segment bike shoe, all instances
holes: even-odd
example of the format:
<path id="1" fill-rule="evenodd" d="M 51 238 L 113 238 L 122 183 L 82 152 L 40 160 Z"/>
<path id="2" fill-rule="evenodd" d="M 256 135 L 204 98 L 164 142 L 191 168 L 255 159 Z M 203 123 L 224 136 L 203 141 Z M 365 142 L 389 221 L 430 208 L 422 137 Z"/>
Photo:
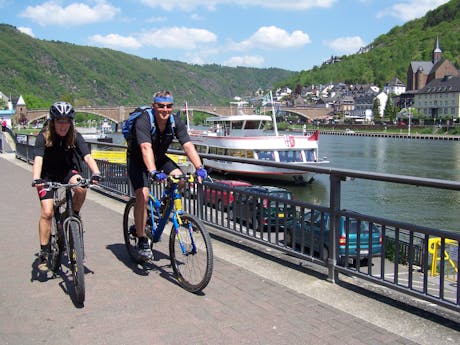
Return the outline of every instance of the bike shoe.
<path id="1" fill-rule="evenodd" d="M 46 272 L 49 270 L 48 263 L 48 254 L 49 253 L 41 251 L 43 252 L 40 252 L 39 257 L 38 270 L 41 272 Z"/>
<path id="2" fill-rule="evenodd" d="M 142 260 L 147 260 L 153 259 L 153 254 L 149 245 L 148 240 L 146 237 L 141 237 L 143 238 L 139 238 L 138 247 L 138 254 Z"/>

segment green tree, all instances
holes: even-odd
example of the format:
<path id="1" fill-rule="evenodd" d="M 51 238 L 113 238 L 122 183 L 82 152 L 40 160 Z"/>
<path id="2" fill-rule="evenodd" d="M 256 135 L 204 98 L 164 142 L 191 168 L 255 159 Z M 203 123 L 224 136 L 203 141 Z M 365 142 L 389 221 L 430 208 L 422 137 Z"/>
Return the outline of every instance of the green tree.
<path id="1" fill-rule="evenodd" d="M 394 113 L 394 109 L 393 104 L 391 100 L 391 96 L 390 98 L 389 96 L 385 106 L 384 111 L 384 118 L 391 119 Z"/>
<path id="2" fill-rule="evenodd" d="M 32 94 L 25 94 L 23 97 L 25 103 L 28 109 L 41 109 L 50 107 L 52 103 L 51 101 L 47 101 L 40 98 Z"/>
<path id="3" fill-rule="evenodd" d="M 379 118 L 380 116 L 380 110 L 379 112 L 380 106 L 380 100 L 377 98 L 375 98 L 373 104 L 373 108 L 372 110 L 374 119 L 375 118 Z"/>

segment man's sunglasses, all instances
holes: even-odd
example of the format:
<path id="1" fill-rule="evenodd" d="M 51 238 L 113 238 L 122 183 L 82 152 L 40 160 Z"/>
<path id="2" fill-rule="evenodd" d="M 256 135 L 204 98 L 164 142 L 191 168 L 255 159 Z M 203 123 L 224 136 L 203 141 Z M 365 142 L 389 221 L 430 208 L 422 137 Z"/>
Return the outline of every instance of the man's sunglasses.
<path id="1" fill-rule="evenodd" d="M 169 109 L 173 108 L 173 104 L 172 103 L 168 104 L 162 104 L 156 103 L 156 106 L 160 109 L 165 109 L 165 108 Z"/>

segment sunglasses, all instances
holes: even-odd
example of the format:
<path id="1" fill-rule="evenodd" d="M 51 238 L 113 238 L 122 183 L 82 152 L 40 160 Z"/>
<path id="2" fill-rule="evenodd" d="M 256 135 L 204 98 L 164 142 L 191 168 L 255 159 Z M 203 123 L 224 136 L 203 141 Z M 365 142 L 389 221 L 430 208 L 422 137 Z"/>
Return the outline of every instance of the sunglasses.
<path id="1" fill-rule="evenodd" d="M 72 123 L 71 122 L 71 120 L 65 119 L 58 119 L 60 120 L 55 120 L 55 123 L 60 125 L 64 125 Z"/>
<path id="2" fill-rule="evenodd" d="M 172 103 L 168 104 L 162 104 L 156 103 L 157 108 L 162 109 L 166 109 L 164 108 L 171 109 L 173 108 L 173 104 Z"/>

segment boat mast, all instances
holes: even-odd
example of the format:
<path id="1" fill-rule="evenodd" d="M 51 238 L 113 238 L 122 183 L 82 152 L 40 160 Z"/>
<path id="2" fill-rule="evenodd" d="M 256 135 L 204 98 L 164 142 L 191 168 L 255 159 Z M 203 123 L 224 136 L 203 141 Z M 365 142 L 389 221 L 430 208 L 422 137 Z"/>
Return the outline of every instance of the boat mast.
<path id="1" fill-rule="evenodd" d="M 272 114 L 273 124 L 274 128 L 275 136 L 278 136 L 278 132 L 276 118 L 274 106 L 272 91 L 270 89 L 270 99 L 272 110 Z"/>

